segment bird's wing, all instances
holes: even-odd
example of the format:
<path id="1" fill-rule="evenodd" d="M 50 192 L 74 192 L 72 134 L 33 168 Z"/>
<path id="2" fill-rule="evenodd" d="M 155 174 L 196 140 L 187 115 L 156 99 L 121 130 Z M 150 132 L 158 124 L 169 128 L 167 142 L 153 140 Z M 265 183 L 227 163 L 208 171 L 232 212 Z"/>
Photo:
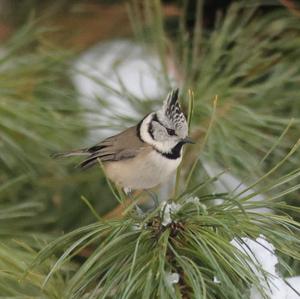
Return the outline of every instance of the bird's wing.
<path id="1" fill-rule="evenodd" d="M 80 167 L 87 168 L 97 163 L 97 158 L 104 162 L 111 161 L 118 161 L 133 158 L 146 148 L 151 146 L 141 141 L 137 135 L 137 126 L 129 128 L 122 132 L 106 139 L 97 144 L 96 145 L 85 150 L 85 153 L 88 154 L 85 159 L 81 164 L 80 162 Z"/>

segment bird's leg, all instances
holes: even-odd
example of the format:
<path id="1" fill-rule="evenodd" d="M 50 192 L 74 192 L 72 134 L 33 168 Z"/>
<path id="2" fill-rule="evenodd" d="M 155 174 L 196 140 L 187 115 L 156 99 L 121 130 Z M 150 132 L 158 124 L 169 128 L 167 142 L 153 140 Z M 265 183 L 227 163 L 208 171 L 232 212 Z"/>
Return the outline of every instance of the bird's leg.
<path id="1" fill-rule="evenodd" d="M 125 193 L 134 204 L 136 211 L 138 215 L 138 216 L 142 217 L 144 216 L 144 212 L 142 210 L 135 201 L 135 199 L 134 199 L 132 190 L 129 188 L 124 188 L 124 191 Z"/>
<path id="2" fill-rule="evenodd" d="M 154 211 L 159 205 L 159 203 L 158 198 L 156 193 L 145 189 L 144 191 L 148 194 L 153 201 L 154 205 Z"/>

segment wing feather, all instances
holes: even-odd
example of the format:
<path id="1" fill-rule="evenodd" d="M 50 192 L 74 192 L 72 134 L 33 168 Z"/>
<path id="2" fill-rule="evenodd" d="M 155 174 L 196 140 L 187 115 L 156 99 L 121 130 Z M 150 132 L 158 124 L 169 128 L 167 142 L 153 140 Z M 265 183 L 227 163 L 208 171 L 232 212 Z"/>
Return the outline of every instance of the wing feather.
<path id="1" fill-rule="evenodd" d="M 137 136 L 137 126 L 129 128 L 121 133 L 108 138 L 96 145 L 87 149 L 87 151 L 89 154 L 85 160 L 81 162 L 79 166 L 82 168 L 87 168 L 97 163 L 97 158 L 104 162 L 117 161 L 134 158 L 137 155 L 146 147 L 150 147 L 149 145 L 141 141 Z"/>

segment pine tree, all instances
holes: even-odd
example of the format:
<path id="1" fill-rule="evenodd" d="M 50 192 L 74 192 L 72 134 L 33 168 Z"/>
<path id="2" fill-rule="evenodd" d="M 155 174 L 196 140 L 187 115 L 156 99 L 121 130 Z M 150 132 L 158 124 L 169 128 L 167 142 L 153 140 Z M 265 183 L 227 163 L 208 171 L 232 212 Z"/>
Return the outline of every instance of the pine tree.
<path id="1" fill-rule="evenodd" d="M 131 1 L 127 6 L 135 41 L 159 57 L 164 74 L 156 73 L 164 90 L 169 90 L 173 84 L 168 75 L 171 66 L 178 84 L 182 85 L 182 105 L 188 117 L 190 133 L 197 143 L 185 151 L 183 161 L 177 173 L 175 186 L 169 196 L 162 195 L 156 190 L 160 205 L 142 215 L 136 212 L 134 203 L 105 177 L 100 164 L 94 170 L 83 172 L 75 171 L 72 163 L 54 161 L 48 155 L 54 151 L 77 147 L 95 126 L 124 128 L 160 103 L 161 98 L 142 101 L 121 85 L 123 99 L 137 111 L 137 117 L 112 116 L 109 123 L 85 124 L 86 113 L 93 113 L 76 100 L 79 96 L 70 80 L 70 73 L 80 72 L 72 64 L 79 51 L 51 43 L 51 37 L 57 30 L 45 25 L 43 18 L 30 17 L 18 22 L 18 28 L 3 45 L 0 56 L 0 298 L 249 298 L 254 287 L 263 298 L 268 298 L 270 276 L 252 256 L 248 241 L 271 243 L 279 260 L 279 270 L 282 278 L 299 274 L 299 192 L 300 158 L 299 154 L 300 106 L 298 91 L 300 84 L 300 19 L 281 5 L 265 10 L 259 5 L 246 2 L 235 2 L 215 18 L 213 26 L 205 26 L 203 2 L 198 1 L 192 13 L 187 0 L 177 10 L 175 20 L 164 17 L 164 6 L 158 1 Z M 240 179 L 244 187 L 219 192 L 218 184 L 224 174 L 222 170 Z M 117 206 L 118 218 L 107 217 L 107 213 Z M 103 98 L 99 98 L 100 104 L 111 109 L 110 103 Z M 140 204 L 146 196 L 136 194 L 136 202 Z M 119 90 L 110 87 L 109 92 L 115 95 Z M 255 200 L 258 195 L 262 195 L 259 201 Z M 103 86 L 106 82 L 96 82 Z"/>

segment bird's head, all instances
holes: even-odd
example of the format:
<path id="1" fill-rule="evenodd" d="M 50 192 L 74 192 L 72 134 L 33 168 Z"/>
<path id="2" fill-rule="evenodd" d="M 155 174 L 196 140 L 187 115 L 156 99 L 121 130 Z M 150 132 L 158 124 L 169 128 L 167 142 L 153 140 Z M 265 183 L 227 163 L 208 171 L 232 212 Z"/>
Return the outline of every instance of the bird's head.
<path id="1" fill-rule="evenodd" d="M 193 143 L 188 136 L 188 127 L 186 119 L 182 111 L 178 102 L 179 96 L 179 90 L 175 89 L 170 92 L 164 102 L 162 107 L 159 111 L 151 113 L 142 121 L 140 129 L 140 134 L 142 139 L 146 142 L 150 144 L 158 151 L 162 153 L 171 153 L 173 149 L 177 146 L 180 150 L 184 144 L 189 143 Z"/>

